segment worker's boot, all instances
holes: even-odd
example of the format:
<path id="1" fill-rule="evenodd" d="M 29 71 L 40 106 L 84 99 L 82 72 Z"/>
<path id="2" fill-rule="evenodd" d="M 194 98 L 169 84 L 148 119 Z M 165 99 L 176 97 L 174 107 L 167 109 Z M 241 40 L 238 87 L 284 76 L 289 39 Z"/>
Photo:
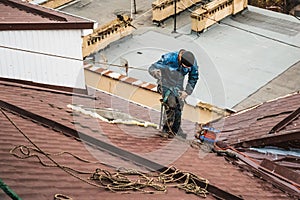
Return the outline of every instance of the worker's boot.
<path id="1" fill-rule="evenodd" d="M 171 131 L 172 130 L 168 130 L 164 128 L 160 131 L 158 132 L 160 132 L 160 136 L 166 138 L 174 138 L 176 134 Z"/>
<path id="2" fill-rule="evenodd" d="M 182 137 L 184 139 L 188 138 L 187 137 L 187 134 L 185 133 L 184 132 L 181 128 L 182 127 L 180 127 L 177 133 L 177 136 Z"/>

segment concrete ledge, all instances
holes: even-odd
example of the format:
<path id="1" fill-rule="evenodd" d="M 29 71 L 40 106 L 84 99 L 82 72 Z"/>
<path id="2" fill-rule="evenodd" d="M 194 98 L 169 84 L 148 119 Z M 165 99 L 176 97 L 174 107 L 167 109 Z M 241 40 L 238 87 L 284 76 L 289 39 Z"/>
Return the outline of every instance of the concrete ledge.
<path id="1" fill-rule="evenodd" d="M 155 109 L 159 111 L 160 109 L 160 103 L 161 95 L 157 91 L 157 85 L 139 80 L 134 78 L 125 76 L 112 71 L 94 67 L 91 65 L 86 65 L 84 69 L 86 81 L 87 85 L 129 100 L 142 105 Z M 192 106 L 187 103 L 184 107 L 183 114 L 183 118 L 194 122 L 203 123 L 207 123 L 218 118 L 231 114 L 228 111 L 206 103 L 200 102 L 196 106 Z"/>

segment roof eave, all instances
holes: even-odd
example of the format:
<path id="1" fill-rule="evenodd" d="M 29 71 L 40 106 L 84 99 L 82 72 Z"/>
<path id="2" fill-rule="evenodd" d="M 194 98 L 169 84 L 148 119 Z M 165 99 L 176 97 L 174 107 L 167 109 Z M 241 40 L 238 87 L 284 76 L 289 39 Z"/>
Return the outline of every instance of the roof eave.
<path id="1" fill-rule="evenodd" d="M 4 31 L 5 30 L 49 30 L 68 29 L 93 29 L 94 23 L 92 22 L 70 22 L 68 23 L 1 23 L 0 26 L 0 30 Z"/>

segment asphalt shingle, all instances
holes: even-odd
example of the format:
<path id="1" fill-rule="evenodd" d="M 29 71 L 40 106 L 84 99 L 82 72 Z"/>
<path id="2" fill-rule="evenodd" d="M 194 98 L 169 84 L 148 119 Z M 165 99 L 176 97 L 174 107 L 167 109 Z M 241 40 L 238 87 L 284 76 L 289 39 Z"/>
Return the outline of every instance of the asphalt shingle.
<path id="1" fill-rule="evenodd" d="M 157 122 L 159 118 L 159 113 L 155 111 L 102 92 L 96 91 L 92 96 L 72 95 L 62 92 L 56 92 L 45 89 L 38 89 L 22 85 L 0 82 L 1 100 L 60 123 L 65 126 L 75 129 L 95 138 L 165 166 L 174 166 L 178 169 L 189 172 L 209 180 L 209 182 L 230 193 L 241 196 L 245 199 L 290 199 L 284 193 L 265 182 L 252 176 L 227 162 L 223 157 L 197 150 L 190 147 L 189 141 L 183 141 L 177 138 L 167 140 L 157 136 L 158 131 L 151 127 L 146 128 L 137 126 L 117 124 L 110 124 L 72 110 L 66 105 L 73 104 L 96 108 L 110 108 L 117 109 L 140 119 Z M 33 147 L 1 113 L 0 134 L 0 153 L 1 157 L 0 164 L 1 169 L 0 176 L 14 191 L 24 199 L 53 199 L 54 194 L 64 194 L 76 199 L 196 199 L 200 198 L 184 192 L 176 188 L 169 188 L 167 192 L 162 194 L 143 194 L 135 192 L 128 194 L 115 193 L 94 187 L 56 167 L 46 167 L 40 164 L 36 157 L 21 159 L 15 157 L 9 153 L 11 149 L 18 145 Z M 96 168 L 106 169 L 112 172 L 119 167 L 133 168 L 143 171 L 148 171 L 144 166 L 138 165 L 127 159 L 123 159 L 117 155 L 113 155 L 106 150 L 95 148 L 66 135 L 32 121 L 6 111 L 4 111 L 30 139 L 44 151 L 52 154 L 66 151 L 85 159 L 102 163 L 96 164 L 83 163 L 69 155 L 53 156 L 56 161 L 63 165 L 82 171 L 94 172 Z M 183 121 L 183 128 L 191 138 L 195 131 L 195 123 Z M 89 174 L 78 174 L 84 181 L 88 180 Z M 50 164 L 48 159 L 42 156 L 42 160 Z M 7 198 L 5 194 L 0 193 L 0 198 Z M 207 199 L 214 199 L 213 195 L 208 195 Z"/>

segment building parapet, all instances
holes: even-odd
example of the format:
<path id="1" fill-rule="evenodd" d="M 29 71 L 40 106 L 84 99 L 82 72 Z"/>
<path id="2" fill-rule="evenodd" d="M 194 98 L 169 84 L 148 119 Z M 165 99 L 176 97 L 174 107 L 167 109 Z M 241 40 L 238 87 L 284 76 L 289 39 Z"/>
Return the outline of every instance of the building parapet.
<path id="1" fill-rule="evenodd" d="M 67 4 L 75 0 L 34 0 L 30 2 L 33 2 L 31 3 L 42 5 L 42 6 L 55 9 Z"/>
<path id="2" fill-rule="evenodd" d="M 162 22 L 171 16 L 174 15 L 175 11 L 174 10 L 174 0 L 157 0 L 152 3 L 152 21 L 155 22 L 160 23 Z M 177 0 L 176 5 L 176 14 L 177 14 L 185 10 L 199 2 L 201 2 L 201 0 Z"/>
<path id="3" fill-rule="evenodd" d="M 83 42 L 82 49 L 83 57 L 86 57 L 93 53 L 97 52 L 101 49 L 103 49 L 111 43 L 131 34 L 133 30 L 133 28 L 130 23 L 131 23 L 132 19 L 128 16 L 124 15 L 104 25 L 99 27 L 96 29 L 94 29 L 93 33 L 83 37 Z"/>
<path id="4" fill-rule="evenodd" d="M 192 31 L 199 32 L 201 32 L 216 23 L 217 23 L 226 17 L 233 14 L 233 15 L 238 13 L 245 9 L 246 8 L 248 3 L 247 0 L 215 0 L 213 1 L 208 3 L 204 5 L 203 5 L 194 11 L 193 11 L 191 15 L 192 23 Z"/>
<path id="5" fill-rule="evenodd" d="M 158 110 L 160 110 L 160 103 L 161 95 L 157 91 L 157 85 L 152 83 L 146 82 L 114 72 L 113 71 L 97 67 L 90 64 L 84 66 L 85 72 L 86 84 L 90 86 L 123 98 L 136 103 Z M 202 102 L 198 102 L 196 106 L 185 104 L 183 112 L 183 118 L 194 122 L 201 123 L 207 123 L 213 120 L 229 115 L 231 112 L 225 109 L 219 108 L 213 105 L 206 103 Z"/>

